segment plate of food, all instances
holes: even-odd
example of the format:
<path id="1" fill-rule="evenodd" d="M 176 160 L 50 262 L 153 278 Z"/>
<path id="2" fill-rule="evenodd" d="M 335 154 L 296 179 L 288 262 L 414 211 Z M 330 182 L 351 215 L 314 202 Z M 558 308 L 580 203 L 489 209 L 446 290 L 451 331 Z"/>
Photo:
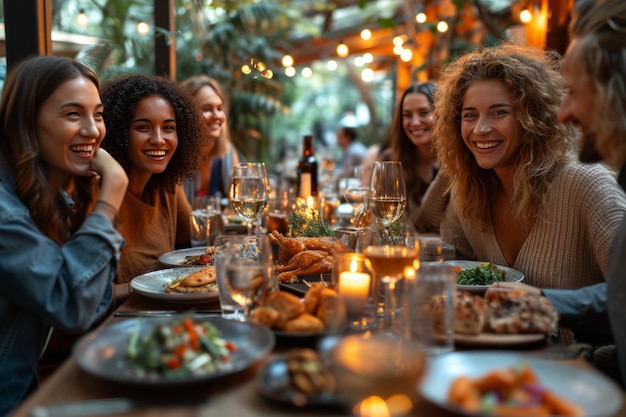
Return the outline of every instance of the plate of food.
<path id="1" fill-rule="evenodd" d="M 216 279 L 215 266 L 206 266 L 202 268 L 194 267 L 173 268 L 154 271 L 140 275 L 131 280 L 130 285 L 133 290 L 147 297 L 160 300 L 176 303 L 194 303 L 214 301 L 219 299 L 218 289 Z"/>
<path id="2" fill-rule="evenodd" d="M 486 352 L 474 351 L 445 354 L 428 359 L 426 372 L 419 385 L 418 390 L 425 399 L 453 413 L 468 416 L 509 415 L 526 415 L 606 417 L 613 416 L 621 408 L 623 395 L 619 387 L 608 378 L 596 371 L 579 367 L 563 362 L 538 358 L 528 354 L 494 351 Z M 529 401 L 520 401 L 521 397 Z M 501 388 L 508 388 L 505 393 Z"/>
<path id="3" fill-rule="evenodd" d="M 275 342 L 273 334 L 263 326 L 248 322 L 242 322 L 215 317 L 211 318 L 181 314 L 167 319 L 157 318 L 129 319 L 94 331 L 82 337 L 73 348 L 72 354 L 79 367 L 91 375 L 114 382 L 150 386 L 168 386 L 206 382 L 244 370 L 264 359 L 271 353 Z"/>
<path id="4" fill-rule="evenodd" d="M 444 264 L 451 266 L 458 275 L 457 282 L 457 289 L 464 291 L 484 293 L 491 284 L 498 281 L 515 282 L 520 282 L 524 280 L 524 274 L 515 269 L 486 262 L 463 260 L 454 260 L 450 261 L 444 261 Z"/>
<path id="5" fill-rule="evenodd" d="M 202 266 L 213 265 L 214 261 L 213 257 L 215 250 L 213 246 L 206 247 L 195 247 L 176 250 L 162 254 L 158 259 L 164 265 L 180 267 L 187 266 Z"/>
<path id="6" fill-rule="evenodd" d="M 292 404 L 298 407 L 309 406 L 341 406 L 338 398 L 335 393 L 337 388 L 336 380 L 329 368 L 323 364 L 319 356 L 315 350 L 310 348 L 294 348 L 285 354 L 271 360 L 261 369 L 257 377 L 257 391 L 265 398 L 282 403 Z"/>
<path id="7" fill-rule="evenodd" d="M 456 292 L 454 310 L 454 337 L 455 343 L 481 347 L 497 347 L 523 345 L 542 342 L 551 334 L 557 331 L 558 325 L 558 314 L 553 306 L 547 298 L 521 290 L 495 291 L 488 299 L 479 294 L 460 291 Z"/>
<path id="8" fill-rule="evenodd" d="M 301 298 L 296 295 L 286 291 L 280 291 L 270 294 L 262 305 L 258 306 L 251 311 L 250 317 L 251 321 L 262 324 L 271 329 L 279 340 L 288 340 L 296 342 L 313 342 L 324 336 L 341 333 L 348 330 L 346 306 L 335 290 L 328 288 L 323 284 L 319 282 L 313 284 L 305 296 Z"/>

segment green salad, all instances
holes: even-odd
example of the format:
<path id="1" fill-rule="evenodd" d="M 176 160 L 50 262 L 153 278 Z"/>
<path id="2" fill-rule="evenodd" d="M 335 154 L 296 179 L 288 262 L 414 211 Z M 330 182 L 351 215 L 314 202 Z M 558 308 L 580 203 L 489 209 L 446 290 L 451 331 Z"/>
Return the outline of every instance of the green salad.
<path id="1" fill-rule="evenodd" d="M 483 263 L 472 269 L 466 269 L 459 272 L 457 282 L 458 285 L 491 285 L 492 283 L 505 280 L 505 272 L 494 265 L 490 263 Z"/>
<path id="2" fill-rule="evenodd" d="M 128 347 L 127 352 L 133 371 L 146 376 L 187 377 L 214 373 L 231 367 L 229 360 L 230 353 L 236 351 L 236 346 L 231 342 L 224 340 L 216 327 L 209 322 L 195 323 L 189 316 L 178 322 L 158 324 L 149 334 L 142 338 L 139 334 L 142 321 L 137 320 L 137 325 L 131 336 Z"/>

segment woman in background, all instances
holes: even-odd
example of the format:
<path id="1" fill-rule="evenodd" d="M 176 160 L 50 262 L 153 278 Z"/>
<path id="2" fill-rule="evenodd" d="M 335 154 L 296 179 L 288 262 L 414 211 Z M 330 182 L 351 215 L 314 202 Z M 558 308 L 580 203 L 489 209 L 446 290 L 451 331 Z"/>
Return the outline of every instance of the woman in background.
<path id="1" fill-rule="evenodd" d="M 103 85 L 102 97 L 105 108 L 105 121 L 108 129 L 103 145 L 125 169 L 129 178 L 129 185 L 120 212 L 120 231 L 128 243 L 124 246 L 116 280 L 116 288 L 119 299 L 128 295 L 128 282 L 136 276 L 160 268 L 159 256 L 176 248 L 190 246 L 190 231 L 189 220 L 191 209 L 180 183 L 195 166 L 200 144 L 200 127 L 193 102 L 180 87 L 168 79 L 138 74 L 124 75 Z"/>
<path id="2" fill-rule="evenodd" d="M 188 78 L 180 84 L 194 98 L 196 106 L 202 117 L 202 134 L 203 140 L 200 153 L 199 168 L 193 172 L 193 177 L 187 178 L 184 182 L 185 193 L 189 202 L 192 203 L 196 197 L 215 196 L 227 197 L 230 184 L 230 176 L 232 167 L 240 162 L 245 162 L 245 159 L 231 142 L 224 106 L 224 96 L 217 82 L 208 76 L 201 75 Z"/>
<path id="3" fill-rule="evenodd" d="M 402 162 L 407 192 L 407 207 L 405 211 L 411 224 L 415 223 L 423 197 L 429 185 L 436 176 L 438 167 L 432 148 L 431 138 L 434 119 L 433 113 L 434 107 L 434 96 L 437 86 L 431 82 L 425 82 L 420 84 L 412 84 L 404 91 L 395 112 L 388 134 L 390 141 L 391 160 Z"/>
<path id="4" fill-rule="evenodd" d="M 43 56 L 23 61 L 10 71 L 3 89 L 0 110 L 0 315 L 0 415 L 6 415 L 37 386 L 36 365 L 44 349 L 52 326 L 68 332 L 80 332 L 88 329 L 97 319 L 105 314 L 113 298 L 112 284 L 123 239 L 115 228 L 116 218 L 129 180 L 121 166 L 105 151 L 99 148 L 105 132 L 98 77 L 88 67 L 70 58 Z"/>

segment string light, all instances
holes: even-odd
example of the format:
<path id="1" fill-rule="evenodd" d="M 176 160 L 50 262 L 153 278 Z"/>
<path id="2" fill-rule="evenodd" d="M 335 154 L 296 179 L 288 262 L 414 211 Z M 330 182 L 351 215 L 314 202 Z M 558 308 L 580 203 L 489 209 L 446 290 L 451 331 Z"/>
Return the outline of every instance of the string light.
<path id="1" fill-rule="evenodd" d="M 401 46 L 404 42 L 404 40 L 402 36 L 395 36 L 392 41 L 395 46 Z"/>
<path id="2" fill-rule="evenodd" d="M 371 39 L 372 35 L 372 33 L 369 29 L 365 29 L 361 31 L 360 36 L 362 40 L 367 40 Z"/>
<path id="3" fill-rule="evenodd" d="M 327 68 L 329 71 L 333 71 L 337 70 L 338 66 L 337 61 L 336 61 L 332 59 L 327 62 Z"/>
<path id="4" fill-rule="evenodd" d="M 311 68 L 307 67 L 304 67 L 301 71 L 301 73 L 302 77 L 306 78 L 310 78 L 312 76 L 312 72 Z"/>
<path id="5" fill-rule="evenodd" d="M 402 45 L 396 45 L 395 47 L 394 45 L 393 52 L 394 54 L 400 56 L 404 49 Z"/>
<path id="6" fill-rule="evenodd" d="M 252 70 L 251 71 L 251 67 L 247 64 L 243 64 L 241 68 L 242 73 L 246 74 L 250 74 Z"/>
<path id="7" fill-rule="evenodd" d="M 287 54 L 288 55 L 284 55 L 281 61 L 281 62 L 284 67 L 289 67 L 293 66 L 294 62 L 294 60 L 292 56 Z"/>
<path id="8" fill-rule="evenodd" d="M 88 24 L 88 18 L 86 14 L 84 9 L 81 8 L 79 11 L 78 15 L 76 17 L 76 24 L 81 27 L 86 27 Z"/>
<path id="9" fill-rule="evenodd" d="M 421 12 L 417 14 L 415 18 L 417 22 L 418 23 L 422 24 L 426 22 L 427 21 L 427 17 L 425 13 Z"/>
<path id="10" fill-rule="evenodd" d="M 374 55 L 368 52 L 367 52 L 363 55 L 363 59 L 365 63 L 372 63 L 374 59 Z"/>
<path id="11" fill-rule="evenodd" d="M 361 79 L 365 82 L 372 82 L 374 79 L 374 71 L 370 68 L 365 68 L 361 73 Z"/>
<path id="12" fill-rule="evenodd" d="M 285 68 L 285 75 L 289 77 L 291 77 L 295 76 L 296 72 L 295 68 L 290 66 L 290 67 Z"/>
<path id="13" fill-rule="evenodd" d="M 530 23 L 532 19 L 532 15 L 530 11 L 527 9 L 525 9 L 520 12 L 520 21 L 525 24 Z"/>
<path id="14" fill-rule="evenodd" d="M 349 55 L 349 49 L 348 47 L 345 43 L 341 42 L 341 43 L 337 45 L 336 51 L 338 56 L 344 58 Z"/>
<path id="15" fill-rule="evenodd" d="M 443 33 L 447 32 L 448 28 L 448 26 L 447 22 L 443 21 L 440 21 L 437 25 L 437 30 L 441 33 Z"/>
<path id="16" fill-rule="evenodd" d="M 409 49 L 405 49 L 401 52 L 400 57 L 403 62 L 408 62 L 412 59 L 413 55 L 412 51 Z"/>
<path id="17" fill-rule="evenodd" d="M 362 56 L 358 56 L 354 58 L 354 65 L 358 67 L 363 67 L 361 66 L 365 65 L 365 62 Z"/>
<path id="18" fill-rule="evenodd" d="M 136 26 L 137 32 L 141 35 L 146 35 L 149 33 L 150 29 L 150 26 L 145 22 L 141 21 L 137 23 L 137 28 Z"/>

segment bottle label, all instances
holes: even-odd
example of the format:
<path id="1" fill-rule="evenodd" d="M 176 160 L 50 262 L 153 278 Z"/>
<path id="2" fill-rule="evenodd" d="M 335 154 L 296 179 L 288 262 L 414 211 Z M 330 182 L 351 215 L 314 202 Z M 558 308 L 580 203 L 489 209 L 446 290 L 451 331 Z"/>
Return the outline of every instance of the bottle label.
<path id="1" fill-rule="evenodd" d="M 301 173 L 300 180 L 300 185 L 299 183 L 300 188 L 299 197 L 303 197 L 304 198 L 308 197 L 312 195 L 312 177 L 311 173 Z"/>

